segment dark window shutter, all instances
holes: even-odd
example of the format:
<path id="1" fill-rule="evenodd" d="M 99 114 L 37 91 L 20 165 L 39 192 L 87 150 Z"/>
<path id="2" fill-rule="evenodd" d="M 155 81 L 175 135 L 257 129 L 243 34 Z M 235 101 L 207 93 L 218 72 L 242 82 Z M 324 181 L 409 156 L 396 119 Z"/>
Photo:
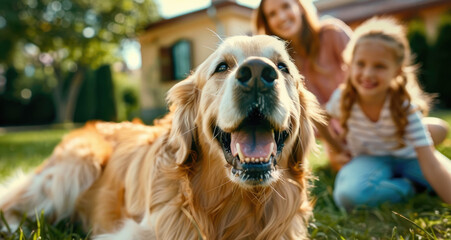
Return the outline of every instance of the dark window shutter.
<path id="1" fill-rule="evenodd" d="M 171 48 L 169 47 L 160 47 L 159 56 L 160 54 L 160 67 L 161 81 L 168 81 L 173 80 L 173 70 L 171 56 Z"/>
<path id="2" fill-rule="evenodd" d="M 190 71 L 192 67 L 192 49 L 191 42 L 187 40 L 178 40 L 172 47 L 172 58 L 173 76 L 175 80 L 179 80 L 184 79 L 190 74 Z"/>

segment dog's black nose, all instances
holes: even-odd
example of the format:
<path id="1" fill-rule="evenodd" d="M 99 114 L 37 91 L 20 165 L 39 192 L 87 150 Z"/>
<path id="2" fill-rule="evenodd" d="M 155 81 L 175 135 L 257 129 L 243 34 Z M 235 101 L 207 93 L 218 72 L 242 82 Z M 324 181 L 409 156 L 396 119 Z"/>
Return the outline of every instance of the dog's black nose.
<path id="1" fill-rule="evenodd" d="M 273 88 L 276 78 L 277 80 L 278 75 L 276 71 L 273 66 L 266 62 L 261 59 L 250 59 L 242 64 L 239 68 L 236 73 L 236 78 L 241 87 L 246 91 L 251 91 L 253 88 L 260 92 L 263 92 Z"/>

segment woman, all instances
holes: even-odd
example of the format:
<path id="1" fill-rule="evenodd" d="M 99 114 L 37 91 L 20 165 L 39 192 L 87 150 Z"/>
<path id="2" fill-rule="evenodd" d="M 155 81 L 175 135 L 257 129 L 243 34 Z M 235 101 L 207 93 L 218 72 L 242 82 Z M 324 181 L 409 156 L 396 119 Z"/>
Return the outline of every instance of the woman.
<path id="1" fill-rule="evenodd" d="M 310 0 L 262 0 L 259 7 L 256 9 L 253 21 L 254 31 L 259 34 L 275 35 L 288 42 L 291 55 L 301 74 L 305 76 L 307 89 L 316 95 L 320 104 L 326 103 L 332 93 L 346 78 L 346 66 L 343 61 L 341 54 L 350 38 L 351 30 L 347 25 L 337 19 L 330 18 L 321 22 L 318 19 L 315 9 Z"/>
<path id="2" fill-rule="evenodd" d="M 300 72 L 305 78 L 305 87 L 316 96 L 320 104 L 323 105 L 328 101 L 333 91 L 345 80 L 347 72 L 346 67 L 342 58 L 342 53 L 350 38 L 351 33 L 351 29 L 345 24 L 338 19 L 330 18 L 324 21 L 320 22 L 316 13 L 316 10 L 311 1 L 307 0 L 262 0 L 254 15 L 253 22 L 254 32 L 258 34 L 274 35 L 287 41 L 290 52 L 293 59 Z M 333 147 L 326 147 L 332 167 L 337 170 L 350 159 L 340 155 L 334 154 Z M 331 121 L 331 135 L 323 133 L 324 128 L 319 128 L 320 135 L 326 137 L 336 137 L 336 133 L 340 133 L 340 128 L 337 121 Z M 333 156 L 340 156 L 342 157 L 336 158 Z"/>

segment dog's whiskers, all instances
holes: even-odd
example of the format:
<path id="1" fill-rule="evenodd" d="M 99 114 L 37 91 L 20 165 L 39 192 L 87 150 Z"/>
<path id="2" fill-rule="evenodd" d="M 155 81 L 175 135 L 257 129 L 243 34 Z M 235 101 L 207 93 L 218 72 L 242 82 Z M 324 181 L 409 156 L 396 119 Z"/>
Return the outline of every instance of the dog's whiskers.
<path id="1" fill-rule="evenodd" d="M 213 141 L 220 135 L 218 134 L 222 134 L 218 131 L 215 136 L 214 134 L 212 137 L 213 138 L 209 140 L 211 141 Z M 210 129 L 215 127 L 214 124 L 215 123 L 210 123 L 209 129 L 210 127 Z"/>
<path id="2" fill-rule="evenodd" d="M 252 201 L 253 200 L 256 200 L 261 206 L 263 203 L 258 195 L 252 191 L 250 191 L 250 193 L 253 197 Z"/>
<path id="3" fill-rule="evenodd" d="M 184 135 L 189 134 L 190 134 L 198 127 L 196 126 L 192 127 L 194 128 L 189 129 L 186 131 L 180 134 Z"/>
<path id="4" fill-rule="evenodd" d="M 208 93 L 209 96 L 217 97 L 221 97 L 222 95 L 219 93 L 221 92 L 219 88 L 215 93 Z M 216 79 L 215 81 L 217 81 Z"/>
<path id="5" fill-rule="evenodd" d="M 214 51 L 216 49 L 214 48 L 209 47 L 205 45 L 204 45 L 203 47 L 210 50 Z"/>
<path id="6" fill-rule="evenodd" d="M 222 187 L 226 185 L 227 184 L 231 183 L 232 181 L 233 180 L 229 179 L 227 181 L 222 184 L 219 185 L 207 191 L 207 192 L 211 192 L 217 190 L 217 189 Z"/>
<path id="7" fill-rule="evenodd" d="M 237 60 L 235 56 L 232 57 L 234 58 L 232 58 L 235 65 L 236 66 L 240 65 L 239 64 L 239 61 Z"/>
<path id="8" fill-rule="evenodd" d="M 271 184 L 270 187 L 278 196 L 284 200 L 286 200 L 286 198 L 281 195 Z"/>
<path id="9" fill-rule="evenodd" d="M 277 170 L 282 171 L 289 171 L 289 168 L 280 168 Z"/>
<path id="10" fill-rule="evenodd" d="M 222 43 L 224 42 L 223 36 L 222 38 L 218 33 L 213 30 L 209 28 L 208 29 L 212 34 L 213 32 L 213 35 L 217 37 L 221 44 Z"/>

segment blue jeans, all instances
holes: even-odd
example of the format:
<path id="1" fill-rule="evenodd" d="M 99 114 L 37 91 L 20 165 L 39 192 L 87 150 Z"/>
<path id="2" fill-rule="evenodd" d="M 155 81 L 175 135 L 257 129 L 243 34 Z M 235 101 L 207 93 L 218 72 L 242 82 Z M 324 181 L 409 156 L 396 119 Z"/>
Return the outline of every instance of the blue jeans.
<path id="1" fill-rule="evenodd" d="M 431 188 L 421 171 L 417 158 L 405 159 L 388 156 L 374 156 L 362 155 L 354 158 L 347 164 L 341 168 L 336 177 L 333 195 L 335 202 L 338 206 L 349 210 L 357 206 L 365 205 L 368 206 L 376 206 L 386 202 L 399 202 L 405 200 L 410 197 L 415 193 L 414 182 L 431 190 Z"/>

